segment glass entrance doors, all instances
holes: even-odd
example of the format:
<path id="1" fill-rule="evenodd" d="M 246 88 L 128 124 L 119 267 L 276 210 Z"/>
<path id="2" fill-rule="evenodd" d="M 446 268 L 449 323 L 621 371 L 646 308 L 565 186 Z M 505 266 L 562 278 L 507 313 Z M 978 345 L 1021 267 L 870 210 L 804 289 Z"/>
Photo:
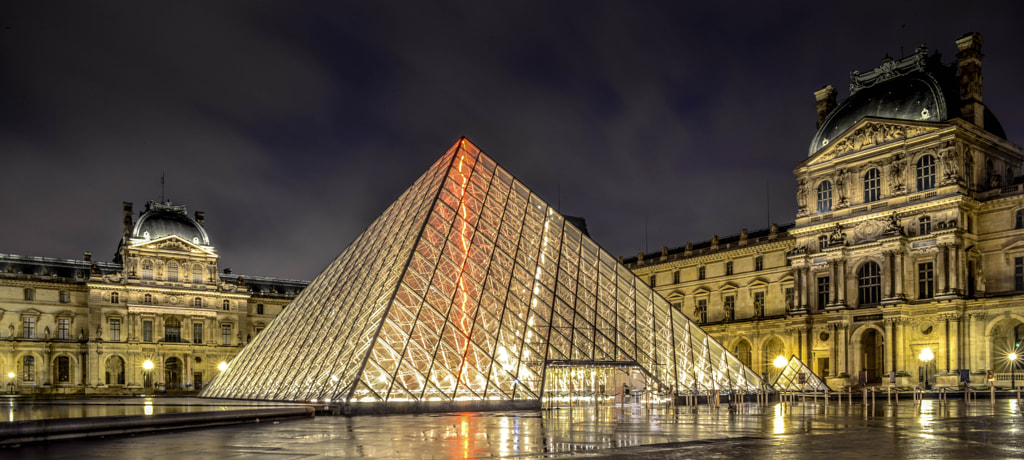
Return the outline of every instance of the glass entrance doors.
<path id="1" fill-rule="evenodd" d="M 653 385 L 647 375 L 636 365 L 625 363 L 621 364 L 588 365 L 549 364 L 546 368 L 542 405 L 546 408 L 575 407 L 587 407 L 630 404 L 637 404 L 646 400 Z"/>

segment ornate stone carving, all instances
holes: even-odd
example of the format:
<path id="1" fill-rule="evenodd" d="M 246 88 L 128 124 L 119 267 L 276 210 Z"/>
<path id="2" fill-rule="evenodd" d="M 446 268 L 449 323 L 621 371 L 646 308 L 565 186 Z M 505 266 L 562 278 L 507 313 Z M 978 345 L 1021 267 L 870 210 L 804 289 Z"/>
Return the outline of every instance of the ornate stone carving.
<path id="1" fill-rule="evenodd" d="M 925 69 L 927 64 L 928 46 L 924 44 L 915 49 L 915 53 L 912 55 L 897 61 L 889 57 L 885 58 L 879 67 L 866 72 L 853 71 L 850 75 L 850 90 L 851 94 L 855 93 L 860 90 L 908 73 Z"/>
<path id="2" fill-rule="evenodd" d="M 888 185 L 892 194 L 896 195 L 905 193 L 905 156 L 902 152 L 898 152 L 892 156 L 889 166 Z"/>
<path id="3" fill-rule="evenodd" d="M 961 150 L 956 141 L 950 140 L 937 150 L 937 156 L 943 167 L 942 184 L 956 183 L 961 177 L 960 173 L 961 157 Z"/>
<path id="4" fill-rule="evenodd" d="M 905 233 L 899 215 L 895 210 L 890 215 L 886 220 L 885 234 L 890 235 L 904 235 Z"/>
<path id="5" fill-rule="evenodd" d="M 863 221 L 852 230 L 851 240 L 852 244 L 877 240 L 888 229 L 886 222 L 883 220 L 872 219 L 872 220 Z"/>
<path id="6" fill-rule="evenodd" d="M 845 245 L 847 236 L 845 232 L 843 232 L 843 228 L 841 224 L 836 223 L 832 231 L 829 236 L 829 246 L 838 245 Z"/>
<path id="7" fill-rule="evenodd" d="M 807 183 L 806 179 L 802 178 L 798 180 L 797 196 L 798 208 L 798 215 L 807 215 Z"/>

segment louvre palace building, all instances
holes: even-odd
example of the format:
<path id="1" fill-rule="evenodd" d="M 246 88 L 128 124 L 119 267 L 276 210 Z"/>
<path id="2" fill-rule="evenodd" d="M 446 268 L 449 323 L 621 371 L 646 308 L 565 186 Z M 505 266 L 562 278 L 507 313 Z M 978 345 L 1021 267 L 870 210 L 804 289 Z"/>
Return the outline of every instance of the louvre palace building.
<path id="1" fill-rule="evenodd" d="M 626 259 L 625 265 L 759 374 L 769 372 L 776 356 L 796 356 L 835 389 L 860 385 L 937 386 L 984 385 L 990 370 L 996 386 L 1009 387 L 1011 380 L 1024 381 L 1009 353 L 1019 352 L 1024 330 L 1024 191 L 1021 178 L 1022 148 L 1009 141 L 994 114 L 983 104 L 982 37 L 974 32 L 956 40 L 956 61 L 949 65 L 922 45 L 913 55 L 897 60 L 886 58 L 878 68 L 850 74 L 850 96 L 839 103 L 832 85 L 817 91 L 817 129 L 804 160 L 795 167 L 796 222 L 671 248 Z"/>
<path id="2" fill-rule="evenodd" d="M 232 274 L 218 267 L 218 255 L 204 227 L 204 212 L 190 217 L 185 206 L 150 201 L 136 217 L 131 202 L 124 204 L 123 234 L 113 262 L 93 261 L 89 252 L 80 260 L 59 259 L 0 254 L 0 379 L 3 393 L 70 395 L 184 392 L 199 390 L 219 372 L 218 365 L 228 362 L 309 282 Z"/>

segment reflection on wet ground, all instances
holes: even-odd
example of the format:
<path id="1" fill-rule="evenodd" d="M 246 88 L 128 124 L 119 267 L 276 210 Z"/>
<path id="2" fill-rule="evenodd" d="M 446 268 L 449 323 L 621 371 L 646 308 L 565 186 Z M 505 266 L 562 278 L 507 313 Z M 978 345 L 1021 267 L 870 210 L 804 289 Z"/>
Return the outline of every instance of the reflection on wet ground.
<path id="1" fill-rule="evenodd" d="M 57 442 L 0 450 L 2 458 L 87 458 L 116 457 L 179 458 L 188 456 L 226 458 L 327 456 L 377 458 L 557 458 L 561 457 L 612 458 L 639 456 L 646 458 L 733 458 L 745 456 L 791 457 L 992 458 L 1021 457 L 1024 453 L 1021 409 L 1015 399 L 966 403 L 962 400 L 913 402 L 902 400 L 898 406 L 881 402 L 871 406 L 817 402 L 766 405 L 743 404 L 730 411 L 726 405 L 720 409 L 676 407 L 647 408 L 639 406 L 564 409 L 540 411 L 340 417 L 323 416 L 271 424 L 241 425 L 143 436 Z"/>
<path id="2" fill-rule="evenodd" d="M 0 401 L 0 423 L 45 419 L 143 415 L 174 413 L 234 410 L 281 405 L 276 403 L 205 399 L 182 397 L 162 397 L 102 398 L 75 400 L 36 400 L 7 397 L 2 397 Z"/>

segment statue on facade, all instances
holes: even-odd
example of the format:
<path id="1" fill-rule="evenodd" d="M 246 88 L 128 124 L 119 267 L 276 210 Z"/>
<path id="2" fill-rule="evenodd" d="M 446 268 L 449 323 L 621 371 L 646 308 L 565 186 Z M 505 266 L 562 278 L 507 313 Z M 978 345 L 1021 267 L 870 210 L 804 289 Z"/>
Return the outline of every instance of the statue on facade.
<path id="1" fill-rule="evenodd" d="M 798 180 L 797 198 L 798 206 L 798 213 L 805 213 L 807 208 L 807 185 L 807 180 L 802 178 Z"/>
<path id="2" fill-rule="evenodd" d="M 837 222 L 829 237 L 829 245 L 841 245 L 845 244 L 846 235 L 843 231 L 843 227 Z"/>
<path id="3" fill-rule="evenodd" d="M 897 212 L 893 211 L 887 219 L 885 233 L 893 233 L 903 235 L 903 229 L 900 218 Z"/>
<path id="4" fill-rule="evenodd" d="M 904 166 L 903 162 L 904 156 L 902 153 L 896 153 L 893 157 L 889 169 L 889 188 L 895 193 L 903 191 L 904 187 L 903 180 L 904 180 L 903 175 Z"/>
<path id="5" fill-rule="evenodd" d="M 979 265 L 976 275 L 976 283 L 977 291 L 982 292 L 986 292 L 986 285 L 985 276 L 982 268 Z"/>
<path id="6" fill-rule="evenodd" d="M 848 171 L 844 168 L 837 170 L 835 179 L 836 191 L 838 198 L 836 208 L 838 209 L 848 206 L 847 181 Z"/>
<path id="7" fill-rule="evenodd" d="M 945 181 L 954 181 L 958 179 L 960 174 L 959 169 L 960 155 L 959 157 L 957 146 L 955 141 L 950 140 L 946 142 L 944 146 L 938 149 L 937 155 L 943 166 L 944 170 L 943 177 Z"/>

